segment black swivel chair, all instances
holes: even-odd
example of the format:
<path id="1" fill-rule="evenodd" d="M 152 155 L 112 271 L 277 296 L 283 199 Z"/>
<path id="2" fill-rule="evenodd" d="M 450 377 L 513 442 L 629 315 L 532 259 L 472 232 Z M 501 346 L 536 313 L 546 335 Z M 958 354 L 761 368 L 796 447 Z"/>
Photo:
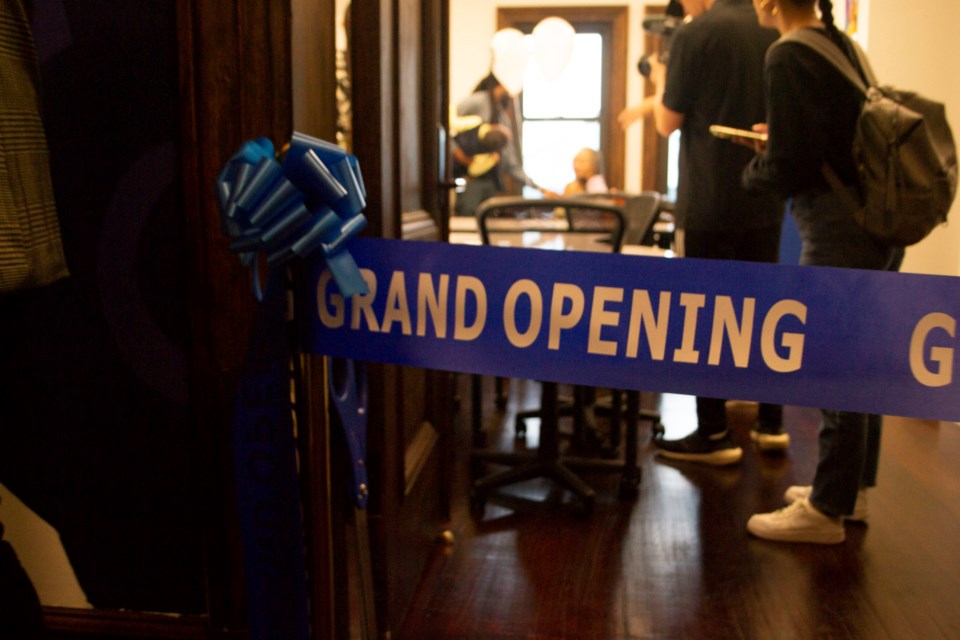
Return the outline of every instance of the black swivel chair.
<path id="1" fill-rule="evenodd" d="M 619 252 L 627 227 L 623 204 L 608 198 L 579 196 L 571 197 L 530 199 L 519 196 L 498 196 L 483 201 L 476 211 L 477 225 L 483 244 L 514 246 L 523 246 L 522 236 L 531 232 L 536 232 L 545 236 L 543 242 L 537 246 L 544 248 L 573 248 L 598 251 Z"/>
<path id="2" fill-rule="evenodd" d="M 627 227 L 624 236 L 623 245 L 653 245 L 653 228 L 659 219 L 663 206 L 663 200 L 660 192 L 650 191 L 645 191 L 637 194 L 610 194 L 614 198 L 622 198 L 624 203 L 624 215 Z"/>
<path id="3" fill-rule="evenodd" d="M 592 510 L 595 491 L 575 473 L 574 469 L 590 468 L 622 471 L 620 493 L 622 497 L 637 495 L 641 472 L 636 464 L 637 452 L 637 422 L 641 415 L 638 392 L 627 392 L 626 411 L 627 429 L 623 461 L 598 458 L 577 458 L 560 453 L 560 416 L 576 408 L 571 404 L 560 405 L 557 383 L 543 382 L 540 408 L 525 414 L 541 417 L 539 445 L 535 452 L 506 452 L 475 449 L 472 454 L 473 462 L 502 464 L 509 468 L 477 478 L 472 486 L 471 505 L 475 513 L 481 512 L 489 494 L 498 488 L 537 477 L 548 477 L 580 498 L 584 514 Z M 624 216 L 624 203 L 615 200 L 583 197 L 533 200 L 516 197 L 496 197 L 483 202 L 477 212 L 478 228 L 484 244 L 521 245 L 520 236 L 534 231 L 547 248 L 573 243 L 581 249 L 612 252 L 619 251 L 624 237 L 630 228 Z M 611 423 L 619 426 L 623 406 L 619 401 L 610 404 Z M 474 377 L 474 385 L 478 384 L 479 377 Z"/>
<path id="4" fill-rule="evenodd" d="M 654 236 L 654 227 L 659 220 L 666 204 L 661 194 L 655 191 L 645 191 L 635 194 L 629 193 L 582 194 L 589 199 L 607 200 L 622 205 L 625 225 L 622 245 L 655 245 L 658 239 Z M 628 410 L 624 404 L 625 398 L 619 390 L 612 390 L 610 396 L 600 398 L 594 406 L 595 415 L 612 416 L 619 412 Z M 655 435 L 662 433 L 664 429 L 660 421 L 660 414 L 656 411 L 645 409 L 638 409 L 640 419 L 652 422 L 652 430 Z M 619 430 L 612 430 L 609 444 L 614 451 L 620 444 Z"/>
<path id="5" fill-rule="evenodd" d="M 614 238 L 595 238 L 598 243 L 612 243 L 610 249 L 616 253 L 624 245 L 651 245 L 655 243 L 654 229 L 665 204 L 660 193 L 655 191 L 644 191 L 639 193 L 614 192 L 606 193 L 585 193 L 558 200 L 530 200 L 514 197 L 500 197 L 486 200 L 479 212 L 486 216 L 482 223 L 478 215 L 478 226 L 483 244 L 490 244 L 492 233 L 495 241 L 506 232 L 507 243 L 513 243 L 508 234 L 518 232 L 512 229 L 496 233 L 497 218 L 509 220 L 516 216 L 528 220 L 525 224 L 537 226 L 536 218 L 544 218 L 543 227 L 557 226 L 557 220 L 550 218 L 550 212 L 556 209 L 554 203 L 586 200 L 598 206 L 617 208 L 624 219 L 620 243 L 616 244 Z M 583 405 L 583 399 L 576 398 L 561 398 L 558 405 L 561 417 L 575 417 L 575 432 L 587 449 L 591 446 L 591 429 L 583 428 L 590 417 L 577 410 Z M 474 445 L 484 444 L 480 410 L 480 376 L 474 376 L 473 403 Z M 594 214 L 577 215 L 576 207 L 573 215 L 566 217 L 567 229 L 583 233 L 598 225 Z M 611 416 L 612 402 L 618 402 L 619 410 L 624 410 L 624 396 L 614 389 L 610 397 L 601 398 L 593 407 L 595 415 Z M 514 433 L 517 440 L 526 438 L 526 419 L 540 417 L 541 410 L 537 408 L 517 412 L 515 416 Z M 640 419 L 652 421 L 654 434 L 663 432 L 659 413 L 644 409 L 640 413 Z M 495 385 L 497 406 L 502 409 L 506 403 L 503 379 L 497 378 Z M 609 443 L 614 452 L 619 445 L 619 431 L 613 429 Z M 494 228 L 484 231 L 486 222 Z M 575 395 L 587 391 L 577 388 Z M 612 226 L 612 221 L 607 221 L 607 227 Z"/>
<path id="6" fill-rule="evenodd" d="M 494 197 L 483 202 L 477 212 L 477 224 L 483 244 L 517 246 L 521 244 L 520 235 L 533 232 L 543 234 L 542 248 L 557 248 L 574 238 L 578 249 L 591 251 L 618 252 L 629 229 L 622 200 L 618 201 L 580 193 L 574 197 L 536 199 L 508 196 Z M 562 417 L 574 416 L 577 420 L 574 427 L 578 435 L 590 433 L 582 429 L 584 417 L 576 413 L 579 402 L 571 398 L 560 398 L 559 411 Z M 516 412 L 514 432 L 517 441 L 526 438 L 526 419 L 542 417 L 540 408 Z M 474 377 L 475 420 L 474 443 L 480 445 L 484 440 L 480 424 L 481 418 L 478 412 L 479 400 L 479 377 Z M 506 403 L 503 378 L 496 379 L 497 406 L 502 408 Z M 579 202 L 582 206 L 572 206 Z"/>

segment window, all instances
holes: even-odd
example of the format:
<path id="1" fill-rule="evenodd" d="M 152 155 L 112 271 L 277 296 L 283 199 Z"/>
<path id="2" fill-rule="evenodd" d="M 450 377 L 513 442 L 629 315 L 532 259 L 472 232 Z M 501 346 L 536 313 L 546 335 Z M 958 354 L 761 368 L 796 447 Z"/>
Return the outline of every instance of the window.
<path id="1" fill-rule="evenodd" d="M 521 103 L 521 142 L 526 173 L 547 189 L 560 190 L 573 178 L 572 163 L 575 152 L 586 146 L 599 149 L 604 159 L 606 180 L 610 186 L 622 188 L 624 183 L 624 137 L 615 117 L 626 105 L 627 6 L 607 7 L 578 6 L 548 7 L 498 8 L 498 28 L 514 27 L 529 35 L 540 20 L 554 15 L 569 21 L 576 31 L 574 55 L 569 67 L 556 82 L 548 82 L 533 63 L 527 71 Z"/>
<path id="2" fill-rule="evenodd" d="M 577 33 L 574 37 L 574 51 L 568 67 L 555 82 L 545 78 L 536 64 L 529 64 L 525 78 L 521 104 L 521 116 L 524 168 L 537 184 L 558 192 L 573 178 L 572 159 L 579 150 L 585 147 L 601 150 L 603 37 L 595 33 Z"/>

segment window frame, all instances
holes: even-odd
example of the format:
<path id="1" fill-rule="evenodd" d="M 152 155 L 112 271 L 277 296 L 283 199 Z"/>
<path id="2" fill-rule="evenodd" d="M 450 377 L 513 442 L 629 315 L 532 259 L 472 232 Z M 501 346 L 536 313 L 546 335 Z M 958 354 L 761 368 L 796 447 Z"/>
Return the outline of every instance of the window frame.
<path id="1" fill-rule="evenodd" d="M 642 190 L 653 190 L 664 194 L 668 192 L 669 156 L 669 139 L 658 135 L 652 114 L 643 119 L 643 124 L 641 144 L 641 171 L 640 182 Z M 657 37 L 644 32 L 644 52 L 650 52 L 659 53 L 661 42 Z M 666 12 L 666 4 L 644 6 L 644 18 L 662 15 Z M 647 77 L 643 82 L 643 91 L 644 99 L 653 96 L 655 88 Z"/>

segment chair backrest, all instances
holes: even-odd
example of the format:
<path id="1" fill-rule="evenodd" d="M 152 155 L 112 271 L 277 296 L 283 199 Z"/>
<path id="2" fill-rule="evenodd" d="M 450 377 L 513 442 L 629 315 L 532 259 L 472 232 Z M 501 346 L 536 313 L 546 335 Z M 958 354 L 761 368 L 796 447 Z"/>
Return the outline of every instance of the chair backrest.
<path id="1" fill-rule="evenodd" d="M 579 194 L 583 197 L 605 201 L 609 200 L 622 206 L 625 223 L 625 230 L 622 245 L 636 245 L 651 244 L 652 230 L 659 218 L 663 205 L 663 197 L 658 191 L 644 191 L 639 193 L 614 192 L 597 194 Z"/>
<path id="2" fill-rule="evenodd" d="M 513 196 L 501 196 L 484 200 L 476 210 L 477 224 L 483 244 L 594 251 L 620 252 L 626 225 L 624 215 L 624 205 L 610 200 L 578 197 L 544 198 L 533 199 Z"/>
<path id="3" fill-rule="evenodd" d="M 659 218 L 662 206 L 662 197 L 660 193 L 655 191 L 645 191 L 638 194 L 626 195 L 624 213 L 627 227 L 624 237 L 623 244 L 640 245 L 649 244 L 652 238 L 652 230 Z"/>

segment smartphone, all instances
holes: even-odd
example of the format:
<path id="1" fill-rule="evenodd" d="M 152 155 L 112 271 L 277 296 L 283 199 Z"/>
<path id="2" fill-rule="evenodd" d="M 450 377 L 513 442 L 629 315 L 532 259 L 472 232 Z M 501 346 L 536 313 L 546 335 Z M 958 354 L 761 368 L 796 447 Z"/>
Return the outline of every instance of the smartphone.
<path id="1" fill-rule="evenodd" d="M 768 137 L 766 133 L 758 132 L 719 125 L 711 125 L 709 128 L 710 133 L 716 137 L 724 139 L 728 139 L 736 137 L 740 137 L 755 140 L 766 141 Z"/>

